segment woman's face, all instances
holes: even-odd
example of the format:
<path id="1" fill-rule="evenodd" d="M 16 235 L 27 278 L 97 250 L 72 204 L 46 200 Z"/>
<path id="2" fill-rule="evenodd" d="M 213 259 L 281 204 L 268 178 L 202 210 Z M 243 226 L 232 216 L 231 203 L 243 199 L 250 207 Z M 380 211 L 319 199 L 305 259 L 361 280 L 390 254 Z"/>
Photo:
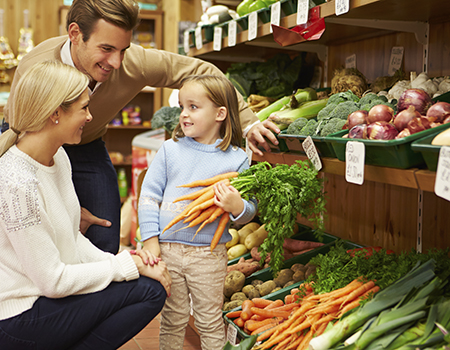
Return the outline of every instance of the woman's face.
<path id="1" fill-rule="evenodd" d="M 59 129 L 61 133 L 64 143 L 69 144 L 78 144 L 81 140 L 84 125 L 92 120 L 92 116 L 89 111 L 88 107 L 90 99 L 89 98 L 88 90 L 86 89 L 80 96 L 77 101 L 74 102 L 66 112 L 59 108 L 60 118 L 58 119 Z"/>

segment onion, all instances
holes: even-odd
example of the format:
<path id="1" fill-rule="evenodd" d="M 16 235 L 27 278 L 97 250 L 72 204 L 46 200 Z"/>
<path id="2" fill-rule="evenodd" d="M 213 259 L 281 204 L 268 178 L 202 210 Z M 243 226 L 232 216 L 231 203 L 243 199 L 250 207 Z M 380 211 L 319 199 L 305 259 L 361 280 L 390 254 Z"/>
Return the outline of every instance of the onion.
<path id="1" fill-rule="evenodd" d="M 367 138 L 367 124 L 358 124 L 350 129 L 348 134 L 348 138 L 365 139 Z"/>
<path id="2" fill-rule="evenodd" d="M 450 117 L 450 103 L 444 102 L 437 102 L 434 104 L 427 110 L 426 115 L 430 121 L 443 122 L 449 115 Z"/>
<path id="3" fill-rule="evenodd" d="M 366 124 L 367 122 L 366 120 L 368 113 L 366 110 L 360 110 L 353 112 L 348 116 L 346 125 L 348 129 L 350 129 L 359 124 Z"/>
<path id="4" fill-rule="evenodd" d="M 411 134 L 413 134 L 430 128 L 430 122 L 424 117 L 413 118 L 408 124 L 407 127 L 410 131 Z"/>
<path id="5" fill-rule="evenodd" d="M 446 118 L 445 118 L 443 122 L 443 124 L 450 123 L 450 116 Z"/>
<path id="6" fill-rule="evenodd" d="M 367 119 L 367 123 L 370 124 L 378 121 L 382 121 L 389 122 L 393 119 L 394 115 L 394 110 L 390 107 L 386 105 L 382 104 L 378 105 L 376 105 L 371 108 L 368 113 Z"/>
<path id="7" fill-rule="evenodd" d="M 395 138 L 395 139 L 399 139 L 405 137 L 412 135 L 411 134 L 408 128 L 404 128 Z"/>
<path id="8" fill-rule="evenodd" d="M 401 112 L 402 110 L 406 109 L 411 105 L 415 106 L 416 111 L 420 113 L 421 115 L 425 115 L 428 110 L 432 104 L 432 100 L 428 93 L 421 89 L 416 89 L 412 88 L 404 91 L 401 95 L 398 101 L 397 106 L 397 112 Z"/>
<path id="9" fill-rule="evenodd" d="M 407 127 L 407 125 L 412 119 L 421 117 L 420 113 L 417 112 L 414 106 L 410 105 L 407 109 L 403 110 L 396 115 L 394 119 L 394 124 L 397 129 L 397 130 L 401 131 Z"/>
<path id="10" fill-rule="evenodd" d="M 372 123 L 367 126 L 367 137 L 368 139 L 377 140 L 390 140 L 395 139 L 399 132 L 398 131 L 392 123 L 389 123 L 385 121 L 378 121 L 373 123 Z"/>

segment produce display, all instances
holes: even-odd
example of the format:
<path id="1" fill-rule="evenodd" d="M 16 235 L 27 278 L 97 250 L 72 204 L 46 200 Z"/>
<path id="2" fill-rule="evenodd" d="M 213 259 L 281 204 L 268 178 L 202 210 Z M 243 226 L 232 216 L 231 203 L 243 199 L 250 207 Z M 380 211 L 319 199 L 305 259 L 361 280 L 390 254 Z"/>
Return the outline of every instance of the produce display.
<path id="1" fill-rule="evenodd" d="M 162 128 L 171 134 L 174 129 L 179 122 L 179 117 L 181 112 L 181 108 L 175 107 L 163 106 L 153 114 L 151 122 L 152 129 L 157 129 Z"/>

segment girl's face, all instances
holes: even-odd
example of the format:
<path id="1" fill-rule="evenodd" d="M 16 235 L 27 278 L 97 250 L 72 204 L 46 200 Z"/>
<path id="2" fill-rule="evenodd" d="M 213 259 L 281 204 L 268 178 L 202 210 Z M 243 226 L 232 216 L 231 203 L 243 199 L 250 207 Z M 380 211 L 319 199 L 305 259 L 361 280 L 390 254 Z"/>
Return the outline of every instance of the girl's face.
<path id="1" fill-rule="evenodd" d="M 179 90 L 179 105 L 182 110 L 179 121 L 184 135 L 192 138 L 200 143 L 207 144 L 213 144 L 220 136 L 220 128 L 222 121 L 226 118 L 227 112 L 226 107 L 217 107 L 208 97 L 202 85 L 195 82 L 188 82 Z"/>
<path id="2" fill-rule="evenodd" d="M 60 118 L 58 118 L 59 124 L 59 128 L 62 132 L 64 143 L 71 144 L 77 144 L 81 141 L 81 137 L 83 130 L 84 125 L 92 120 L 92 116 L 89 111 L 88 107 L 89 103 L 89 96 L 87 88 L 80 96 L 77 101 L 74 102 L 68 110 L 64 112 L 61 108 L 59 108 Z"/>

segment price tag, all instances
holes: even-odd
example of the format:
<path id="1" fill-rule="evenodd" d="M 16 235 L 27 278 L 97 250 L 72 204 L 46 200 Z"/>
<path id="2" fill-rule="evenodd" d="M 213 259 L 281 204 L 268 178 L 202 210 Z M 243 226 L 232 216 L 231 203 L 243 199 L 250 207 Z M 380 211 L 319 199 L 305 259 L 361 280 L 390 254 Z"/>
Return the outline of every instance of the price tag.
<path id="1" fill-rule="evenodd" d="M 252 162 L 252 157 L 253 153 L 249 146 L 249 142 L 247 137 L 245 140 L 245 151 L 248 157 L 249 165 L 250 166 Z"/>
<path id="2" fill-rule="evenodd" d="M 218 26 L 215 26 L 214 28 L 214 32 L 213 47 L 214 51 L 221 51 L 222 41 L 222 36 L 223 28 Z"/>
<path id="3" fill-rule="evenodd" d="M 235 21 L 230 21 L 228 25 L 228 46 L 231 47 L 236 45 L 237 27 L 237 22 Z"/>
<path id="4" fill-rule="evenodd" d="M 322 164 L 316 148 L 312 139 L 309 135 L 302 144 L 302 146 L 308 158 L 309 158 L 318 172 L 322 169 Z"/>
<path id="5" fill-rule="evenodd" d="M 349 10 L 349 4 L 350 0 L 335 0 L 335 12 L 336 16 L 338 16 L 347 13 Z"/>
<path id="6" fill-rule="evenodd" d="M 348 141 L 346 144 L 346 168 L 345 177 L 347 182 L 362 185 L 364 181 L 364 175 L 365 153 L 365 147 L 362 142 L 352 141 Z"/>
<path id="7" fill-rule="evenodd" d="M 227 332 L 227 339 L 234 347 L 236 344 L 237 330 L 231 323 L 228 325 Z"/>
<path id="8" fill-rule="evenodd" d="M 401 66 L 403 58 L 404 47 L 393 47 L 391 51 L 391 53 L 388 71 L 388 75 L 393 76 L 395 73 Z"/>
<path id="9" fill-rule="evenodd" d="M 442 146 L 439 153 L 438 163 L 437 167 L 435 183 L 435 194 L 440 197 L 450 201 L 450 147 Z"/>
<path id="10" fill-rule="evenodd" d="M 345 62 L 345 68 L 356 68 L 356 54 L 353 54 L 353 55 L 346 57 Z"/>
<path id="11" fill-rule="evenodd" d="M 309 0 L 298 0 L 297 13 L 297 21 L 296 19 L 297 25 L 298 25 L 307 23 L 308 19 L 309 5 Z"/>
<path id="12" fill-rule="evenodd" d="M 195 29 L 195 42 L 197 50 L 200 50 L 203 46 L 203 42 L 201 28 L 202 30 L 201 26 L 197 26 Z"/>
<path id="13" fill-rule="evenodd" d="M 279 0 L 271 5 L 271 24 L 279 26 L 280 25 L 281 11 L 281 3 Z M 270 31 L 272 34 L 272 26 L 270 26 Z"/>
<path id="14" fill-rule="evenodd" d="M 184 38 L 183 36 L 184 42 L 183 40 L 184 47 L 184 51 L 186 54 L 188 53 L 190 48 L 189 37 L 190 37 L 189 30 L 185 30 L 187 31 L 184 31 Z"/>
<path id="15" fill-rule="evenodd" d="M 257 36 L 258 20 L 258 16 L 257 11 L 254 11 L 250 13 L 248 17 L 249 24 L 248 25 L 248 41 L 250 41 L 256 38 Z"/>

